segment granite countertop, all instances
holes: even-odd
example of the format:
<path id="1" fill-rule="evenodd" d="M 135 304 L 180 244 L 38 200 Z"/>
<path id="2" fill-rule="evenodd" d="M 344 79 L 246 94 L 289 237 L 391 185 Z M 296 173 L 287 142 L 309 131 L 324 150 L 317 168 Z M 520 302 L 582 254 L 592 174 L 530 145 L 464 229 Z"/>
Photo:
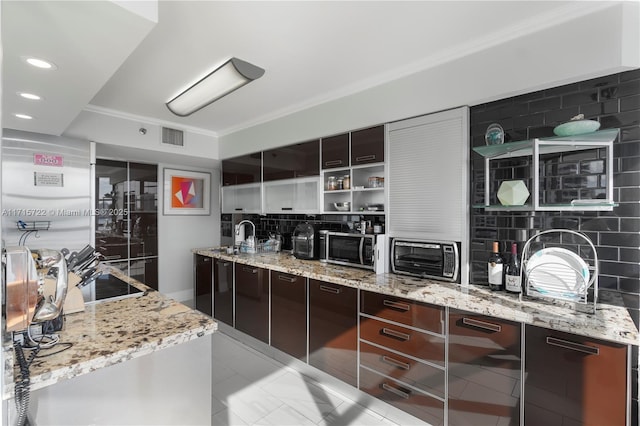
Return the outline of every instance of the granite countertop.
<path id="1" fill-rule="evenodd" d="M 298 275 L 375 292 L 402 297 L 413 300 L 467 311 L 499 318 L 629 345 L 640 345 L 639 333 L 627 309 L 623 307 L 622 300 L 606 300 L 601 296 L 595 314 L 580 313 L 566 303 L 529 298 L 525 298 L 521 301 L 517 296 L 504 292 L 493 292 L 486 286 L 464 286 L 434 280 L 417 278 L 390 273 L 378 274 L 362 269 L 328 264 L 317 261 L 297 259 L 289 253 L 229 254 L 215 248 L 196 248 L 191 251 L 197 254 Z"/>
<path id="2" fill-rule="evenodd" d="M 177 302 L 112 268 L 103 267 L 110 273 L 144 291 L 142 296 L 102 302 L 85 306 L 85 311 L 66 315 L 63 329 L 57 333 L 61 342 L 49 349 L 42 349 L 31 365 L 30 372 L 31 390 L 35 390 L 106 367 L 148 354 L 161 349 L 181 344 L 200 337 L 211 334 L 217 329 L 217 323 L 208 316 Z M 17 372 L 15 368 L 11 342 L 5 342 L 3 346 L 5 362 L 3 400 L 12 397 L 14 390 L 13 382 Z M 69 349 L 63 350 L 68 344 L 72 344 Z M 29 356 L 30 351 L 25 351 L 25 357 Z"/>

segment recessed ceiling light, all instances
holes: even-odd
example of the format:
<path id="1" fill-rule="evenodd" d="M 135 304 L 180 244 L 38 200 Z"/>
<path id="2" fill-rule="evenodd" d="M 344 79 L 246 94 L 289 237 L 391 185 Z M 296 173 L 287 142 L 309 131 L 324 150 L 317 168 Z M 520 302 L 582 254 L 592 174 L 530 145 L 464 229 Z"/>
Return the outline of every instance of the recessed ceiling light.
<path id="1" fill-rule="evenodd" d="M 45 69 L 55 69 L 57 68 L 55 64 L 51 62 L 39 58 L 29 57 L 23 57 L 24 60 L 29 64 L 35 67 Z"/>
<path id="2" fill-rule="evenodd" d="M 24 92 L 18 92 L 18 95 L 22 97 L 23 98 L 31 100 L 42 100 L 42 97 L 38 95 L 30 93 Z"/>
<path id="3" fill-rule="evenodd" d="M 18 113 L 13 115 L 18 118 L 28 120 L 32 119 L 34 117 L 24 114 L 20 114 Z"/>

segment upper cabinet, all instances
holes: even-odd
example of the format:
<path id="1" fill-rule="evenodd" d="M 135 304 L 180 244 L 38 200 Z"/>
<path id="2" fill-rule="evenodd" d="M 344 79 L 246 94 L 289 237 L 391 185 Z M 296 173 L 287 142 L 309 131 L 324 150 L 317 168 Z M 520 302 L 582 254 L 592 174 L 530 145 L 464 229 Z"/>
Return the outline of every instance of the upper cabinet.
<path id="1" fill-rule="evenodd" d="M 315 176 L 319 176 L 319 167 L 320 147 L 319 140 L 312 141 L 290 145 L 269 150 L 263 152 L 263 175 L 264 181 L 269 181 L 304 177 Z"/>
<path id="2" fill-rule="evenodd" d="M 328 137 L 322 139 L 322 169 L 349 167 L 349 133 L 342 134 Z"/>
<path id="3" fill-rule="evenodd" d="M 384 125 L 380 125 L 375 127 L 360 130 L 351 132 L 351 166 L 373 163 L 379 163 L 384 162 L 384 152 L 385 130 Z"/>
<path id="4" fill-rule="evenodd" d="M 261 182 L 262 164 L 262 153 L 258 152 L 228 159 L 222 161 L 222 186 L 245 184 Z"/>
<path id="5" fill-rule="evenodd" d="M 580 135 L 542 138 L 492 145 L 474 147 L 473 150 L 485 158 L 484 204 L 472 206 L 489 210 L 548 211 L 592 210 L 601 211 L 610 211 L 617 205 L 613 200 L 613 143 L 619 134 L 619 129 L 609 129 Z M 594 175 L 597 187 L 603 192 L 602 197 L 590 198 L 591 191 L 584 191 L 584 198 L 580 189 L 591 185 L 589 179 L 560 179 L 547 178 L 547 161 L 551 162 L 563 155 L 586 150 L 602 150 L 604 173 Z M 502 182 L 493 179 L 492 162 L 512 158 L 522 158 L 530 161 L 530 196 L 527 203 L 522 205 L 503 205 L 498 202 L 496 194 Z M 551 185 L 556 185 L 556 181 L 573 199 L 559 199 L 545 192 L 545 188 Z"/>

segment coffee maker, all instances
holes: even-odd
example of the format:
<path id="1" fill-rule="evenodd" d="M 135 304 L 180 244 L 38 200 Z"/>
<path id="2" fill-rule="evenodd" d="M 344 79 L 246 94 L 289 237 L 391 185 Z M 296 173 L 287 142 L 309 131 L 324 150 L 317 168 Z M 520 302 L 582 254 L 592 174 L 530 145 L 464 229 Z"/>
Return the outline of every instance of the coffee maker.
<path id="1" fill-rule="evenodd" d="M 295 258 L 308 260 L 313 259 L 317 259 L 319 254 L 319 245 L 318 230 L 313 226 L 307 222 L 297 224 L 292 236 L 293 254 Z"/>

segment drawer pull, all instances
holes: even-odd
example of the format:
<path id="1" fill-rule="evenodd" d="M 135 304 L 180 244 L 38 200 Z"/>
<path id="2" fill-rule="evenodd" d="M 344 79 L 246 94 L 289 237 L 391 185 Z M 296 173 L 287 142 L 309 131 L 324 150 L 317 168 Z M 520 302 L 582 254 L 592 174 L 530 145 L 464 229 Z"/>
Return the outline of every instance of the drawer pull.
<path id="1" fill-rule="evenodd" d="M 501 326 L 496 324 L 486 322 L 470 318 L 464 317 L 462 320 L 463 324 L 474 327 L 486 330 L 493 332 L 501 332 Z"/>
<path id="2" fill-rule="evenodd" d="M 397 302 L 385 299 L 384 301 L 383 299 L 383 305 L 391 308 L 407 312 L 410 311 L 410 306 L 409 304 Z"/>
<path id="3" fill-rule="evenodd" d="M 278 275 L 278 279 L 282 281 L 293 283 L 297 281 L 297 277 L 293 277 L 282 275 Z"/>
<path id="4" fill-rule="evenodd" d="M 380 333 L 389 337 L 395 338 L 399 340 L 405 341 L 409 341 L 410 339 L 410 335 L 405 333 L 400 332 L 395 330 L 384 327 L 384 328 L 381 329 Z"/>
<path id="5" fill-rule="evenodd" d="M 372 154 L 371 155 L 359 156 L 361 157 L 356 157 L 355 161 L 358 162 L 364 161 L 375 160 L 376 156 Z"/>
<path id="6" fill-rule="evenodd" d="M 411 366 L 407 363 L 400 361 L 388 356 L 382 356 L 381 358 L 382 362 L 404 370 L 409 370 Z"/>
<path id="7" fill-rule="evenodd" d="M 257 269 L 256 268 L 244 267 L 242 268 L 244 272 L 248 272 L 253 274 L 257 273 Z"/>
<path id="8" fill-rule="evenodd" d="M 291 211 L 294 209 L 291 207 L 281 207 L 281 210 L 284 211 Z"/>
<path id="9" fill-rule="evenodd" d="M 121 257 L 121 255 L 116 255 L 104 256 L 103 254 L 103 259 L 106 260 L 111 260 L 120 259 Z"/>
<path id="10" fill-rule="evenodd" d="M 232 262 L 223 262 L 218 264 L 223 267 L 228 267 L 231 263 Z"/>
<path id="11" fill-rule="evenodd" d="M 236 208 L 233 210 L 238 211 L 242 211 L 245 209 L 241 208 Z"/>
<path id="12" fill-rule="evenodd" d="M 586 353 L 592 355 L 599 355 L 599 348 L 581 344 L 573 342 L 552 337 L 546 337 L 546 343 L 553 346 L 557 346 L 563 348 L 575 351 Z"/>
<path id="13" fill-rule="evenodd" d="M 207 257 L 201 260 L 204 262 L 210 262 L 212 258 Z"/>
<path id="14" fill-rule="evenodd" d="M 331 166 L 340 165 L 342 164 L 342 160 L 331 160 L 333 161 L 329 161 L 325 162 L 325 166 Z"/>
<path id="15" fill-rule="evenodd" d="M 405 399 L 409 399 L 411 392 L 411 391 L 404 389 L 400 389 L 393 387 L 386 383 L 381 384 L 382 389 L 401 397 Z"/>
<path id="16" fill-rule="evenodd" d="M 343 291 L 342 290 L 341 288 L 335 288 L 322 285 L 319 286 L 319 287 L 321 291 L 327 292 L 335 294 L 339 294 Z"/>

